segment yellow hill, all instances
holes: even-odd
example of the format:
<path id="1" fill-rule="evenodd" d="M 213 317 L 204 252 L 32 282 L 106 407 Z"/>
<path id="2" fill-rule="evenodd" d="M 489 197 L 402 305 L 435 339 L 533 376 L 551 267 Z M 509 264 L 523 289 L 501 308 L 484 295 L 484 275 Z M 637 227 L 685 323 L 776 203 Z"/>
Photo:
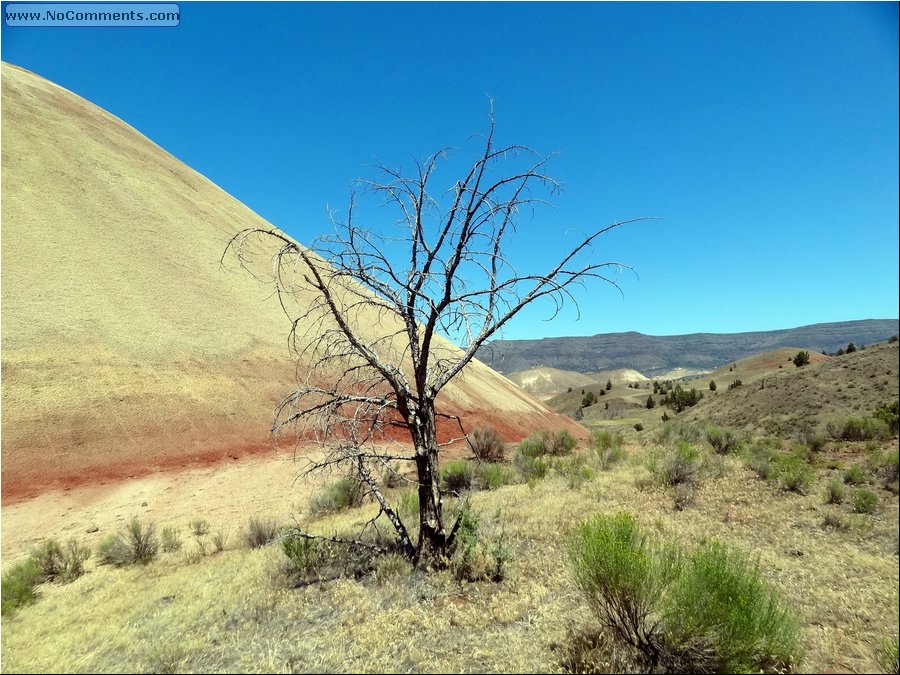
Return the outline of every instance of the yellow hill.
<path id="1" fill-rule="evenodd" d="M 245 273 L 223 271 L 219 262 L 228 240 L 243 227 L 272 227 L 258 215 L 113 115 L 66 90 L 19 67 L 2 64 L 2 481 L 4 501 L 38 493 L 45 488 L 128 476 L 170 466 L 216 461 L 270 448 L 268 430 L 274 405 L 297 381 L 287 350 L 287 320 L 268 291 Z M 447 411 L 462 415 L 468 426 L 490 423 L 512 440 L 540 427 L 573 428 L 572 423 L 551 413 L 487 367 L 475 362 L 446 390 Z M 369 326 L 374 338 L 380 323 L 373 321 Z"/>

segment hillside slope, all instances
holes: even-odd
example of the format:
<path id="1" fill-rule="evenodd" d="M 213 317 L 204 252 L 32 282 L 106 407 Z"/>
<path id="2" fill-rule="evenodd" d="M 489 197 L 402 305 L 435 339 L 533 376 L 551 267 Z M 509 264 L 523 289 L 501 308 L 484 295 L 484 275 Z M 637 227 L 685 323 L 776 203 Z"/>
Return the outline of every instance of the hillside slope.
<path id="1" fill-rule="evenodd" d="M 219 263 L 228 240 L 242 227 L 273 227 L 228 194 L 114 116 L 70 92 L 19 67 L 3 64 L 2 228 L 2 485 L 4 501 L 40 492 L 43 488 L 128 476 L 171 465 L 209 462 L 268 449 L 272 409 L 297 380 L 287 349 L 288 322 L 269 290 L 246 273 L 223 270 Z M 509 382 L 478 362 L 445 390 L 444 411 L 462 415 L 468 426 L 489 422 L 512 440 L 540 427 L 581 429 L 547 410 Z M 390 329 L 374 316 L 363 323 L 373 338 Z"/>
<path id="2" fill-rule="evenodd" d="M 716 393 L 708 392 L 700 403 L 678 416 L 685 421 L 743 428 L 763 433 L 796 436 L 807 426 L 824 430 L 826 422 L 847 417 L 871 415 L 875 407 L 897 400 L 900 393 L 900 366 L 898 362 L 898 342 L 877 344 L 851 354 L 831 358 L 821 357 L 800 368 L 786 362 L 780 370 L 774 363 L 781 360 L 782 354 L 778 351 L 765 371 L 763 361 L 748 359 L 744 365 L 738 362 L 735 372 L 752 373 L 742 386 L 729 391 L 726 386 L 730 381 L 722 376 L 717 382 L 718 386 Z"/>

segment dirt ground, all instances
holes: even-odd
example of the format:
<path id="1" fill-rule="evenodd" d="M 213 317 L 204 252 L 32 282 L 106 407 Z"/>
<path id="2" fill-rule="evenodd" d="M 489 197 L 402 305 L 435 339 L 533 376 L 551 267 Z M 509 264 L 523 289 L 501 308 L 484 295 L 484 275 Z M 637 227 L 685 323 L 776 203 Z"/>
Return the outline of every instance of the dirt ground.
<path id="1" fill-rule="evenodd" d="M 43 539 L 54 537 L 62 541 L 73 537 L 93 548 L 107 535 L 116 531 L 134 516 L 154 521 L 158 527 L 175 526 L 186 532 L 191 519 L 206 518 L 214 532 L 221 529 L 234 539 L 250 517 L 272 515 L 282 521 L 303 508 L 316 485 L 308 480 L 295 480 L 302 466 L 294 462 L 294 452 L 285 451 L 240 459 L 229 463 L 187 470 L 163 472 L 127 480 L 52 491 L 2 508 L 2 558 L 4 567 L 22 556 Z"/>

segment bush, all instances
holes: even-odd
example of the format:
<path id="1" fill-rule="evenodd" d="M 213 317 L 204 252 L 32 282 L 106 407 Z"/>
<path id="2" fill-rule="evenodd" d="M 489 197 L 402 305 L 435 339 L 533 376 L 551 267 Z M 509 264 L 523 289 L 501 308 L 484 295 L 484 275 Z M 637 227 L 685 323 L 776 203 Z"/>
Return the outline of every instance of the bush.
<path id="1" fill-rule="evenodd" d="M 60 559 L 59 570 L 57 580 L 63 583 L 67 583 L 75 580 L 84 574 L 84 563 L 91 557 L 91 550 L 86 546 L 80 544 L 74 539 L 70 539 L 60 552 Z"/>
<path id="2" fill-rule="evenodd" d="M 161 532 L 161 547 L 164 552 L 172 552 L 181 550 L 183 544 L 176 528 L 172 527 L 164 527 Z"/>
<path id="3" fill-rule="evenodd" d="M 649 672 L 753 672 L 784 669 L 799 657 L 799 636 L 796 624 L 786 611 L 779 608 L 776 597 L 761 577 L 757 566 L 748 562 L 745 555 L 714 541 L 704 545 L 688 556 L 676 548 L 652 547 L 638 530 L 631 515 L 622 513 L 613 516 L 599 515 L 580 524 L 568 541 L 568 551 L 575 578 L 601 623 L 614 637 L 642 653 Z"/>
<path id="4" fill-rule="evenodd" d="M 448 462 L 441 469 L 441 489 L 446 492 L 460 493 L 473 487 L 475 473 L 473 465 L 465 460 L 453 460 Z"/>
<path id="5" fill-rule="evenodd" d="M 31 557 L 10 567 L 2 576 L 2 603 L 0 603 L 0 613 L 5 616 L 10 615 L 18 608 L 33 603 L 37 598 L 36 588 L 42 576 L 41 566 Z"/>
<path id="6" fill-rule="evenodd" d="M 555 456 L 566 455 L 571 453 L 577 445 L 577 441 L 567 430 L 563 430 L 555 434 L 547 434 L 546 449 L 547 454 Z"/>
<path id="7" fill-rule="evenodd" d="M 201 537 L 208 534 L 210 527 L 208 521 L 202 518 L 196 518 L 190 521 L 190 527 L 191 531 L 195 537 Z"/>
<path id="8" fill-rule="evenodd" d="M 827 443 L 827 439 L 825 435 L 816 431 L 810 427 L 807 427 L 801 435 L 801 440 L 812 452 L 817 453 L 822 451 Z"/>
<path id="9" fill-rule="evenodd" d="M 545 431 L 538 433 L 533 433 L 519 444 L 513 460 L 515 465 L 526 480 L 541 479 L 545 477 L 550 467 L 550 463 L 543 457 L 547 455 L 557 455 L 566 454 L 573 449 L 577 441 L 566 430 L 556 435 Z"/>
<path id="10" fill-rule="evenodd" d="M 686 441 L 678 441 L 674 449 L 667 452 L 651 469 L 661 483 L 668 486 L 687 485 L 693 485 L 698 482 L 699 472 L 699 452 Z"/>
<path id="11" fill-rule="evenodd" d="M 594 474 L 592 467 L 588 465 L 588 458 L 580 453 L 564 459 L 557 460 L 554 465 L 557 471 L 566 479 L 569 489 L 578 489 L 586 482 L 593 480 Z"/>
<path id="12" fill-rule="evenodd" d="M 643 426 L 641 423 L 638 423 L 634 424 L 634 430 L 638 432 L 643 431 L 644 427 Z"/>
<path id="13" fill-rule="evenodd" d="M 588 391 L 583 397 L 581 403 L 581 408 L 589 407 L 595 403 L 597 399 L 596 395 L 592 391 Z"/>
<path id="14" fill-rule="evenodd" d="M 836 479 L 829 482 L 826 487 L 824 502 L 827 504 L 841 504 L 845 497 L 845 493 L 843 483 Z"/>
<path id="15" fill-rule="evenodd" d="M 728 386 L 728 391 L 730 391 L 737 388 L 742 386 L 742 382 L 740 379 L 736 379 Z"/>
<path id="16" fill-rule="evenodd" d="M 853 465 L 845 470 L 843 474 L 843 482 L 849 485 L 860 485 L 868 482 L 867 476 L 861 467 L 857 465 Z"/>
<path id="17" fill-rule="evenodd" d="M 364 496 L 364 490 L 361 482 L 349 477 L 344 477 L 326 485 L 323 490 L 312 497 L 308 507 L 313 515 L 320 515 L 337 512 L 341 510 L 361 506 Z"/>
<path id="18" fill-rule="evenodd" d="M 827 427 L 828 434 L 834 439 L 850 441 L 882 440 L 890 437 L 890 431 L 888 423 L 881 419 L 869 417 L 859 418 L 850 417 L 843 422 L 828 422 Z"/>
<path id="19" fill-rule="evenodd" d="M 810 355 L 808 351 L 799 351 L 796 356 L 792 360 L 796 367 L 801 367 L 810 363 Z"/>
<path id="20" fill-rule="evenodd" d="M 676 574 L 677 557 L 653 554 L 630 513 L 620 513 L 615 515 L 598 515 L 578 526 L 568 542 L 568 553 L 576 582 L 603 626 L 620 640 L 643 653 L 648 653 L 658 649 L 661 638 L 651 620 L 656 612 L 660 596 Z"/>
<path id="21" fill-rule="evenodd" d="M 894 435 L 898 434 L 898 426 L 900 426 L 900 401 L 895 400 L 891 404 L 887 404 L 877 407 L 874 413 L 874 417 L 882 421 L 887 425 L 889 434 Z"/>
<path id="22" fill-rule="evenodd" d="M 877 495 L 867 488 L 863 488 L 854 493 L 853 504 L 853 510 L 858 513 L 869 514 L 873 514 L 877 509 L 879 501 Z"/>
<path id="23" fill-rule="evenodd" d="M 483 489 L 492 490 L 516 482 L 516 474 L 513 468 L 503 464 L 497 463 L 485 463 L 480 466 L 478 470 L 478 480 L 480 485 Z"/>
<path id="24" fill-rule="evenodd" d="M 722 428 L 711 426 L 706 428 L 705 432 L 706 438 L 716 453 L 724 455 L 733 453 L 740 449 L 740 440 L 737 434 L 732 430 L 728 428 Z"/>
<path id="25" fill-rule="evenodd" d="M 213 552 L 218 553 L 224 550 L 228 538 L 228 534 L 221 530 L 218 530 L 212 537 Z"/>
<path id="26" fill-rule="evenodd" d="M 491 428 L 478 428 L 468 435 L 468 441 L 470 448 L 477 459 L 483 462 L 502 462 L 504 458 L 505 445 L 497 432 Z"/>
<path id="27" fill-rule="evenodd" d="M 253 516 L 249 521 L 246 529 L 242 534 L 243 541 L 252 549 L 259 548 L 268 544 L 276 539 L 279 535 L 280 529 L 276 521 L 272 518 L 264 518 Z"/>
<path id="28" fill-rule="evenodd" d="M 155 526 L 152 522 L 144 525 L 137 518 L 133 518 L 122 533 L 108 536 L 98 547 L 99 564 L 110 564 L 118 567 L 136 564 L 147 565 L 157 556 L 159 548 L 159 541 L 155 531 Z"/>
<path id="29" fill-rule="evenodd" d="M 613 433 L 603 430 L 596 430 L 592 432 L 591 445 L 589 452 L 592 460 L 598 467 L 601 471 L 606 471 L 624 458 L 624 451 L 622 447 L 623 437 L 618 433 Z"/>
<path id="30" fill-rule="evenodd" d="M 652 409 L 656 407 L 656 403 L 652 395 L 648 395 L 648 397 L 645 405 L 647 409 Z"/>
<path id="31" fill-rule="evenodd" d="M 777 454 L 772 457 L 775 467 L 775 476 L 781 489 L 787 491 L 795 492 L 802 495 L 807 495 L 814 477 L 814 469 L 795 454 Z"/>
<path id="32" fill-rule="evenodd" d="M 779 606 L 775 595 L 760 575 L 757 564 L 751 563 L 743 552 L 729 550 L 717 540 L 702 546 L 693 553 L 666 597 L 665 618 L 668 637 L 678 652 L 678 660 L 688 667 L 678 672 L 745 673 L 763 670 L 780 672 L 797 658 L 799 651 L 799 632 L 795 621 Z"/>
<path id="33" fill-rule="evenodd" d="M 505 578 L 505 568 L 513 552 L 505 542 L 505 532 L 502 527 L 498 538 L 489 542 L 482 533 L 481 515 L 465 502 L 462 507 L 453 554 L 451 560 L 451 568 L 458 579 L 473 581 L 488 580 L 499 582 Z M 494 519 L 499 520 L 500 512 L 498 511 Z"/>

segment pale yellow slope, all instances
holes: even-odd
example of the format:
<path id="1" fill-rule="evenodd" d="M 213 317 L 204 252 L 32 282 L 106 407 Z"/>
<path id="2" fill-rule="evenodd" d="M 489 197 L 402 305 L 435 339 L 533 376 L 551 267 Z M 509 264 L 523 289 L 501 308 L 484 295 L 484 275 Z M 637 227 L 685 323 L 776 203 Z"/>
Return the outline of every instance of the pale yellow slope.
<path id="1" fill-rule="evenodd" d="M 230 236 L 246 226 L 272 227 L 255 213 L 115 117 L 83 99 L 23 69 L 3 63 L 2 236 L 3 500 L 37 492 L 49 485 L 129 476 L 156 467 L 208 461 L 269 448 L 267 433 L 274 404 L 296 379 L 286 348 L 287 321 L 267 289 L 242 272 L 221 270 L 219 262 Z M 476 364 L 447 393 L 449 408 L 473 421 L 503 426 L 510 436 L 518 436 L 535 427 L 566 425 L 485 366 Z"/>

